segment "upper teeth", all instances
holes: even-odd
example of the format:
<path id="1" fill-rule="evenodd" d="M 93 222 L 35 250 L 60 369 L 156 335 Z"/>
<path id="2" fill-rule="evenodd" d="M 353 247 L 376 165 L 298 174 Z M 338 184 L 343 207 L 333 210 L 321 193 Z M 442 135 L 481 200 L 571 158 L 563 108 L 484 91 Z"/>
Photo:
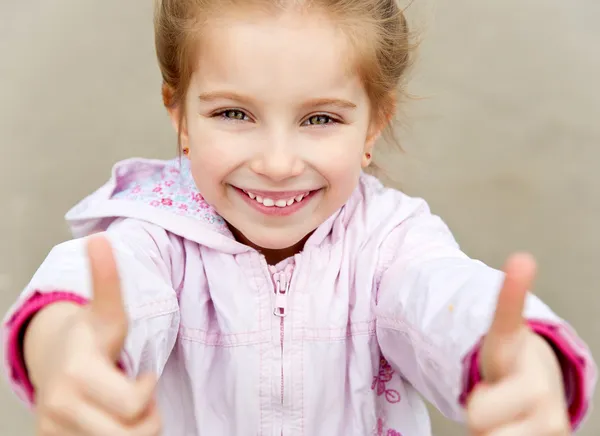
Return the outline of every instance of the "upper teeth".
<path id="1" fill-rule="evenodd" d="M 295 202 L 299 202 L 309 194 L 309 192 L 304 193 L 288 199 L 284 199 L 274 200 L 270 198 L 260 196 L 248 191 L 244 191 L 250 198 L 255 200 L 265 206 L 270 207 L 276 206 L 281 208 L 292 205 Z"/>

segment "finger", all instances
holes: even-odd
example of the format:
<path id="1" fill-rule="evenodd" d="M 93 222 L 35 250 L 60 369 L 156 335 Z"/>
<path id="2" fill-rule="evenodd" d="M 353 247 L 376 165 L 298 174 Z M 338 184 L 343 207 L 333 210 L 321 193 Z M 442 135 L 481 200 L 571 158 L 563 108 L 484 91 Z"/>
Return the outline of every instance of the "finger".
<path id="1" fill-rule="evenodd" d="M 528 254 L 515 254 L 509 258 L 505 266 L 505 278 L 503 286 L 499 294 L 495 314 L 490 330 L 490 334 L 505 336 L 509 336 L 519 331 L 523 325 L 523 315 L 527 294 L 532 287 L 536 272 L 536 263 L 533 257 Z"/>
<path id="2" fill-rule="evenodd" d="M 521 378 L 512 378 L 495 385 L 482 385 L 474 390 L 469 399 L 467 406 L 467 417 L 469 428 L 476 433 L 481 433 L 485 434 L 491 430 L 518 420 L 532 411 L 535 404 L 535 395 L 530 390 L 525 387 L 526 385 Z"/>
<path id="3" fill-rule="evenodd" d="M 87 246 L 89 260 L 90 264 L 93 292 L 90 308 L 94 322 L 98 324 L 104 333 L 101 338 L 103 342 L 102 346 L 112 360 L 119 358 L 127 333 L 128 320 L 122 297 L 117 266 L 110 243 L 103 235 L 89 238 Z"/>
<path id="4" fill-rule="evenodd" d="M 496 309 L 492 323 L 483 343 L 481 368 L 486 381 L 494 383 L 503 377 L 509 375 L 520 352 L 524 337 L 523 333 L 526 331 L 523 315 L 528 290 L 531 289 L 536 270 L 534 258 L 526 254 L 518 254 L 510 257 L 506 264 L 505 269 L 506 276 L 504 284 L 499 294 Z"/>
<path id="5" fill-rule="evenodd" d="M 162 420 L 156 399 L 153 397 L 140 421 L 143 422 L 148 422 L 153 424 L 151 428 L 153 432 L 149 432 L 148 436 L 160 436 L 162 429 Z"/>
<path id="6" fill-rule="evenodd" d="M 124 423 L 132 423 L 139 419 L 144 413 L 153 399 L 156 383 L 156 378 L 149 374 L 142 376 L 137 380 L 130 380 L 117 370 L 111 368 L 107 371 L 104 367 L 102 370 L 89 371 L 97 375 L 83 383 L 85 387 L 82 392 L 83 397 L 97 407 L 114 416 Z"/>
<path id="7" fill-rule="evenodd" d="M 529 421 L 521 421 L 519 422 L 515 422 L 494 430 L 488 433 L 483 433 L 487 436 L 531 436 L 542 433 L 536 433 L 535 429 Z"/>
<path id="8" fill-rule="evenodd" d="M 82 402 L 77 405 L 69 415 L 65 428 L 66 432 L 72 432 L 73 435 L 100 436 L 158 436 L 160 433 L 160 420 L 157 411 L 145 417 L 141 420 L 131 425 L 124 425 L 109 414 L 87 403 Z"/>
<path id="9" fill-rule="evenodd" d="M 74 436 L 73 431 L 70 431 L 65 428 L 64 422 L 56 417 L 46 414 L 36 413 L 35 434 L 37 436 Z"/>

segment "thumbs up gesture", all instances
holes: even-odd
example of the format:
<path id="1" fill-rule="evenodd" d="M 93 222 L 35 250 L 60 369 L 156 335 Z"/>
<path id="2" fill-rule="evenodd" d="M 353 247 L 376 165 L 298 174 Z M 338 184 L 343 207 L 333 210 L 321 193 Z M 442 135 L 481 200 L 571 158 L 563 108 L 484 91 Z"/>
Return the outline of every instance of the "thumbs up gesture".
<path id="1" fill-rule="evenodd" d="M 516 255 L 509 259 L 505 267 L 506 278 L 498 299 L 495 315 L 489 331 L 482 343 L 480 365 L 483 381 L 476 387 L 467 403 L 468 426 L 473 436 L 562 436 L 571 435 L 561 369 L 554 352 L 546 341 L 532 332 L 523 321 L 523 314 L 527 293 L 531 288 L 536 272 L 535 262 L 529 255 Z"/>
<path id="2" fill-rule="evenodd" d="M 85 308 L 78 308 L 62 327 L 49 346 L 52 350 L 46 353 L 46 367 L 38 385 L 37 421 L 37 435 L 42 436 L 130 436 L 154 436 L 160 434 L 160 422 L 154 399 L 155 378 L 148 376 L 143 376 L 136 380 L 130 380 L 118 369 L 117 364 L 127 333 L 128 321 L 122 298 L 116 264 L 109 241 L 102 237 L 94 237 L 88 241 L 88 250 L 93 286 L 93 298 Z"/>

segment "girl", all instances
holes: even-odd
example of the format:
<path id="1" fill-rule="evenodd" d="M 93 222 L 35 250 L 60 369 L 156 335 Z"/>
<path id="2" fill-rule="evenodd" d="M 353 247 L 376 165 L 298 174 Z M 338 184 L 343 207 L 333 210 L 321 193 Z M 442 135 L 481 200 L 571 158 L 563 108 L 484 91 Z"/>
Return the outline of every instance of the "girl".
<path id="1" fill-rule="evenodd" d="M 5 318 L 6 353 L 9 377 L 16 392 L 36 407 L 38 435 L 274 435 L 340 435 L 431 436 L 429 418 L 419 393 L 452 419 L 465 419 L 473 434 L 491 436 L 566 436 L 582 422 L 595 384 L 595 367 L 587 348 L 547 306 L 528 293 L 534 274 L 533 260 L 522 254 L 510 258 L 504 275 L 462 254 L 444 223 L 430 212 L 425 202 L 385 187 L 363 171 L 371 164 L 375 141 L 393 117 L 411 52 L 405 19 L 395 0 L 280 1 L 266 0 L 164 0 L 157 5 L 155 29 L 158 59 L 164 80 L 163 96 L 184 156 L 169 162 L 138 159 L 118 163 L 110 181 L 66 215 L 76 238 L 54 248 Z"/>

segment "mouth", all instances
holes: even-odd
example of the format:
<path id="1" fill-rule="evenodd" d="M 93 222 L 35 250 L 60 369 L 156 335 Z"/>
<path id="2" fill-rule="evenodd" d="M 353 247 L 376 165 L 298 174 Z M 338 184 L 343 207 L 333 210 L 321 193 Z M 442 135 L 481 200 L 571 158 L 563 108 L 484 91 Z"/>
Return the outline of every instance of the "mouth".
<path id="1" fill-rule="evenodd" d="M 283 208 L 291 206 L 296 203 L 299 203 L 309 196 L 312 191 L 295 192 L 285 193 L 255 193 L 251 191 L 242 190 L 249 198 L 266 207 L 274 207 Z"/>
<path id="2" fill-rule="evenodd" d="M 313 190 L 299 191 L 276 192 L 254 191 L 233 187 L 244 199 L 249 204 L 261 212 L 268 215 L 278 215 L 283 216 L 292 214 L 299 210 L 322 189 Z"/>

